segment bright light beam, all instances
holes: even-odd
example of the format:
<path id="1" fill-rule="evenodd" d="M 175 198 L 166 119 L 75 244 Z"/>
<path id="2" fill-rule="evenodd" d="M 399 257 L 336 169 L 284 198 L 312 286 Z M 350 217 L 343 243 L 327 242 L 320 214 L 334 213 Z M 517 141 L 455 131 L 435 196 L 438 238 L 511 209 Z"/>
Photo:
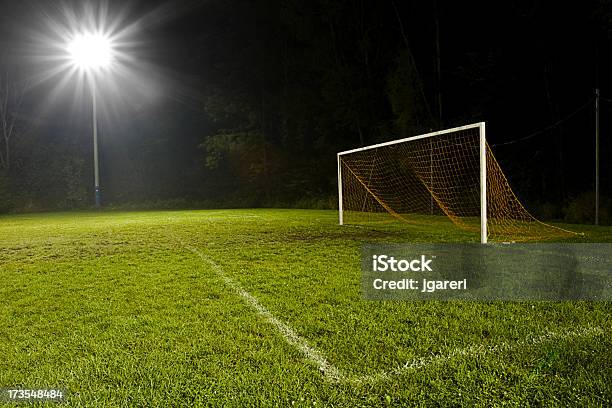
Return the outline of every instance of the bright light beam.
<path id="1" fill-rule="evenodd" d="M 112 62 L 113 58 L 113 49 L 111 41 L 105 35 L 90 33 L 76 35 L 69 43 L 67 49 L 71 60 L 74 65 L 82 70 L 91 71 L 108 68 Z"/>
<path id="2" fill-rule="evenodd" d="M 91 72 L 92 76 L 98 71 L 108 67 L 112 61 L 113 57 L 113 50 L 111 42 L 108 38 L 100 34 L 88 33 L 76 35 L 68 44 L 67 49 L 72 63 L 78 68 L 87 72 Z M 95 203 L 96 208 L 100 208 L 101 204 L 101 196 L 99 172 L 98 139 L 96 88 L 95 80 L 91 77 L 92 105 L 94 160 L 94 181 Z"/>

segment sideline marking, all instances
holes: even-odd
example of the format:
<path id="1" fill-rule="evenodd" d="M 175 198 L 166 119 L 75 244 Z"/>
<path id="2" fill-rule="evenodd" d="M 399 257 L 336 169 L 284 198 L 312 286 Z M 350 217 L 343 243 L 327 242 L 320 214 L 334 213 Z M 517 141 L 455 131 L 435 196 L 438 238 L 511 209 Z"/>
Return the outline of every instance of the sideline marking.
<path id="1" fill-rule="evenodd" d="M 317 366 L 319 370 L 327 379 L 335 381 L 346 381 L 346 378 L 336 367 L 329 363 L 325 356 L 313 347 L 304 339 L 297 334 L 291 327 L 277 318 L 251 294 L 244 289 L 234 280 L 225 273 L 222 267 L 218 265 L 215 261 L 196 248 L 179 241 L 183 246 L 198 256 L 204 261 L 209 264 L 222 279 L 226 285 L 232 289 L 259 313 L 258 314 L 274 326 L 282 335 L 287 342 L 298 349 L 309 360 Z"/>
<path id="2" fill-rule="evenodd" d="M 403 365 L 392 370 L 369 375 L 359 376 L 349 378 L 345 381 L 355 384 L 372 383 L 383 381 L 410 371 L 414 371 L 434 365 L 444 363 L 456 357 L 464 357 L 471 358 L 482 357 L 489 354 L 507 351 L 531 345 L 537 345 L 554 340 L 567 340 L 576 338 L 602 335 L 606 332 L 600 327 L 588 327 L 575 330 L 571 330 L 563 332 L 549 332 L 533 337 L 529 337 L 525 339 L 514 342 L 505 342 L 489 345 L 477 345 L 454 349 L 444 354 L 416 358 L 407 362 Z"/>

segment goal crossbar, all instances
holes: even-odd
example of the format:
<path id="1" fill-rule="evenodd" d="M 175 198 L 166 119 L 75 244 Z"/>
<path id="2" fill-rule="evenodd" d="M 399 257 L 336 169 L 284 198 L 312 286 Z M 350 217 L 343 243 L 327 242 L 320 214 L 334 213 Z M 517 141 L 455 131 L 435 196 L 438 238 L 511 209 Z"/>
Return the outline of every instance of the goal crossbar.
<path id="1" fill-rule="evenodd" d="M 442 130 L 400 139 L 390 141 L 386 142 L 353 149 L 344 151 L 337 153 L 338 156 L 374 149 L 391 145 L 432 137 L 449 133 L 457 132 L 471 129 L 480 127 L 484 127 L 485 122 L 479 122 L 473 124 L 452 128 Z"/>

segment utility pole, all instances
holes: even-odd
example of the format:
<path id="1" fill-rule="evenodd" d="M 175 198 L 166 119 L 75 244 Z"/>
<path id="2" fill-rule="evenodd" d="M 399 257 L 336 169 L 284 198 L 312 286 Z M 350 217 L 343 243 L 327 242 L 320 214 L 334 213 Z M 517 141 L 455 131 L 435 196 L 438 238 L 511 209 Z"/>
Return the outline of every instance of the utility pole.
<path id="1" fill-rule="evenodd" d="M 439 12 L 438 4 L 437 0 L 434 0 L 433 4 L 434 8 L 435 37 L 435 61 L 436 83 L 436 98 L 437 104 L 438 122 L 438 126 L 441 130 L 443 126 L 442 104 L 441 81 L 441 67 L 440 44 L 440 35 Z"/>
<path id="2" fill-rule="evenodd" d="M 434 64 L 436 77 L 435 78 L 435 82 L 437 109 L 438 118 L 437 123 L 439 129 L 443 129 L 442 103 L 441 94 L 441 68 L 440 45 L 439 9 L 437 0 L 434 0 L 433 5 L 435 36 L 435 62 Z M 434 172 L 433 159 L 433 145 L 430 140 L 430 188 L 433 192 L 433 176 Z M 434 211 L 434 199 L 432 194 L 430 197 L 430 215 L 433 215 Z"/>
<path id="3" fill-rule="evenodd" d="M 599 159 L 599 136 L 600 132 L 599 125 L 600 95 L 599 88 L 596 88 L 595 91 L 595 225 L 599 225 Z"/>

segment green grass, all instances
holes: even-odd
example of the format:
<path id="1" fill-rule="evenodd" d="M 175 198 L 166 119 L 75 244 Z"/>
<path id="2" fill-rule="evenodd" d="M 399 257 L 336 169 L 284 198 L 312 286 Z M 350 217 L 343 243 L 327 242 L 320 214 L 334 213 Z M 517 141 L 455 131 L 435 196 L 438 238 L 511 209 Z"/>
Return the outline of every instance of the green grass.
<path id="1" fill-rule="evenodd" d="M 603 302 L 371 302 L 360 299 L 360 249 L 363 242 L 443 242 L 478 241 L 476 237 L 440 222 L 440 226 L 391 224 L 374 227 L 338 227 L 334 211 L 272 210 L 122 212 L 43 214 L 0 217 L 0 387 L 63 388 L 69 391 L 67 406 L 386 406 L 442 405 L 447 406 L 609 406 L 612 402 L 611 304 Z M 288 326 L 343 374 L 341 379 L 330 379 L 233 289 L 206 260 L 213 260 L 228 277 L 257 299 L 271 314 Z M 570 226 L 588 235 L 580 241 L 612 242 L 612 227 Z M 411 361 L 421 362 L 416 368 L 393 371 Z M 538 337 L 549 332 L 559 333 L 556 337 Z M 185 246 L 201 252 L 205 260 Z"/>

